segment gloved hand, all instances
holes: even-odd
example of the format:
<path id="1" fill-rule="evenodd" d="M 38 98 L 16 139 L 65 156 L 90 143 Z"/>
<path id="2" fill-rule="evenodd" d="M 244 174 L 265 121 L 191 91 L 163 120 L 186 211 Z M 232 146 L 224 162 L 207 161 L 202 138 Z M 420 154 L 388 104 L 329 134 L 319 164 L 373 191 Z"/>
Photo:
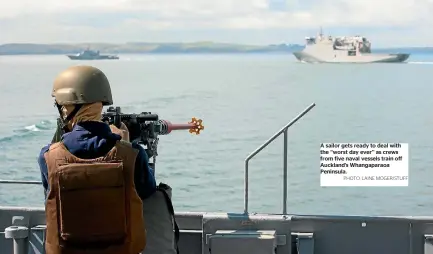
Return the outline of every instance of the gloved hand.
<path id="1" fill-rule="evenodd" d="M 122 121 L 121 124 L 120 128 L 118 128 L 114 125 L 109 125 L 112 132 L 121 136 L 123 138 L 121 139 L 129 142 L 130 141 L 129 136 L 129 132 L 127 127 Z"/>

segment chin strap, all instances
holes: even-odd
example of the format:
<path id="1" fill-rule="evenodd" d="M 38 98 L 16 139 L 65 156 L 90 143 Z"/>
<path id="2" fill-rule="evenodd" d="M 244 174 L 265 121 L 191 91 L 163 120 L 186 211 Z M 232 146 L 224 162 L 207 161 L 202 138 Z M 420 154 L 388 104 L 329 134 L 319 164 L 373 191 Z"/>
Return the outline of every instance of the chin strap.
<path id="1" fill-rule="evenodd" d="M 63 131 L 63 133 L 69 132 L 68 124 L 70 120 L 74 117 L 81 108 L 84 105 L 80 104 L 75 105 L 75 106 L 72 112 L 65 118 L 63 116 L 62 106 L 55 102 L 55 106 L 56 106 L 59 112 L 60 118 L 59 118 L 61 125 L 59 126 Z"/>

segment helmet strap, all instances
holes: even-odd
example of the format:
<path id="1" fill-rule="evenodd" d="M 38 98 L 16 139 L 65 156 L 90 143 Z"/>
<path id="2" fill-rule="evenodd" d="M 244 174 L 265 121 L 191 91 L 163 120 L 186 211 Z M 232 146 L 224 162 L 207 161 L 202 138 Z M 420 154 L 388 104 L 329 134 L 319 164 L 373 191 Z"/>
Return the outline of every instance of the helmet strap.
<path id="1" fill-rule="evenodd" d="M 63 116 L 62 106 L 55 102 L 55 104 L 59 112 L 61 123 L 61 128 L 64 132 L 65 133 L 71 131 L 68 129 L 68 125 L 69 121 L 73 119 L 73 118 L 81 108 L 84 105 L 82 104 L 76 104 L 72 112 L 65 118 Z"/>

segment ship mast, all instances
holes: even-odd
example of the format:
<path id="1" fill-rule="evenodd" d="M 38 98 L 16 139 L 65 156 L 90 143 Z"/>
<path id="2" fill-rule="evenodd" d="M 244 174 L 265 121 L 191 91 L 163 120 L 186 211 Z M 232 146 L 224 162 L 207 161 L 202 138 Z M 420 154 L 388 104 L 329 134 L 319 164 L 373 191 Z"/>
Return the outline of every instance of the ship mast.
<path id="1" fill-rule="evenodd" d="M 323 40 L 323 33 L 322 26 L 320 26 L 319 34 L 318 38 L 320 41 Z"/>

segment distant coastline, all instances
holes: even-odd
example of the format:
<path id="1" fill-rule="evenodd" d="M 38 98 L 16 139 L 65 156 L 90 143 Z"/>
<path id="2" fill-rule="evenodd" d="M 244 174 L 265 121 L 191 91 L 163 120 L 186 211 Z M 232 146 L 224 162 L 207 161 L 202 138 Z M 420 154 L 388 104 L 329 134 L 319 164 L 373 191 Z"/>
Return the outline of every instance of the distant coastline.
<path id="1" fill-rule="evenodd" d="M 259 46 L 232 44 L 208 42 L 184 43 L 153 43 L 137 42 L 135 43 L 116 44 L 98 43 L 64 44 L 26 44 L 22 43 L 6 44 L 0 45 L 0 55 L 44 54 L 71 54 L 78 53 L 88 47 L 94 50 L 98 50 L 102 53 L 121 54 L 156 54 L 160 53 L 165 54 L 170 54 L 217 53 L 259 53 L 282 52 L 290 52 L 304 48 L 303 46 L 286 44 Z"/>
<path id="2" fill-rule="evenodd" d="M 78 53 L 88 47 L 91 49 L 98 50 L 102 53 L 119 54 L 184 54 L 211 53 L 215 54 L 219 53 L 232 54 L 257 53 L 291 53 L 295 51 L 302 50 L 305 46 L 297 44 L 279 44 L 259 46 L 249 45 L 220 43 L 210 42 L 180 43 L 154 43 L 136 42 L 134 43 L 115 44 L 101 43 L 58 44 L 43 44 L 21 43 L 13 43 L 0 45 L 0 55 L 48 55 L 71 54 Z M 413 54 L 433 54 L 433 47 L 407 47 L 403 48 L 385 48 L 372 50 L 376 52 L 390 53 L 397 52 L 405 52 Z"/>

